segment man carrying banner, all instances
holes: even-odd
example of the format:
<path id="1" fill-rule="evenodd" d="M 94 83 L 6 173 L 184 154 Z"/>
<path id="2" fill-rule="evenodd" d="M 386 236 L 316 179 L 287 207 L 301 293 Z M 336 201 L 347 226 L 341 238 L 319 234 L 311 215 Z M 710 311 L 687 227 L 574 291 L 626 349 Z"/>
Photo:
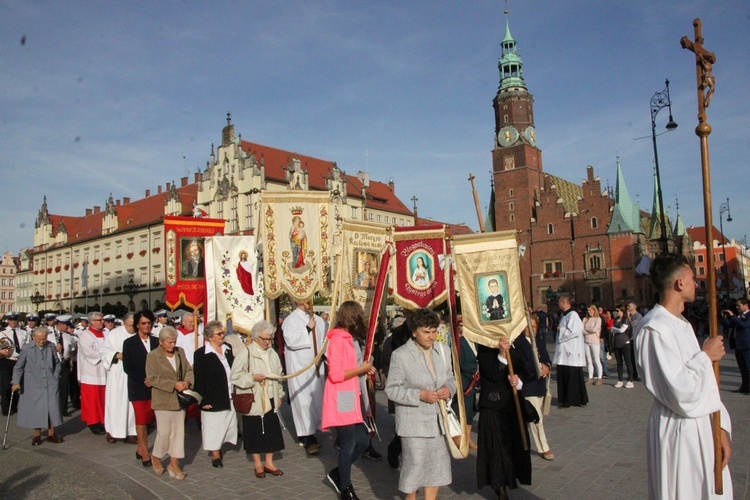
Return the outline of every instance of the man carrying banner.
<path id="1" fill-rule="evenodd" d="M 323 378 L 314 367 L 298 376 L 288 379 L 288 386 L 294 422 L 299 442 L 310 456 L 316 454 L 321 450 L 314 433 L 321 427 L 322 409 L 322 402 L 325 378 Z M 320 350 L 325 334 L 325 322 L 319 317 L 308 310 L 305 302 L 295 302 L 297 308 L 281 323 L 285 345 L 284 355 L 285 355 L 286 372 L 290 374 L 299 370 L 311 362 Z"/>

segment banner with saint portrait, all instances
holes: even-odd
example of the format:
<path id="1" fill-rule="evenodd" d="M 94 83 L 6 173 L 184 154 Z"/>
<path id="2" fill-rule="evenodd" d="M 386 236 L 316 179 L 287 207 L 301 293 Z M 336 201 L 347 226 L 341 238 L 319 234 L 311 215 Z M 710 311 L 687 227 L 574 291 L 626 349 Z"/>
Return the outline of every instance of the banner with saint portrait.
<path id="1" fill-rule="evenodd" d="M 470 341 L 490 347 L 497 347 L 500 339 L 504 337 L 511 342 L 523 331 L 527 324 L 515 233 L 513 230 L 456 236 L 452 240 L 453 257 L 456 267 L 456 280 L 462 308 L 463 333 Z"/>
<path id="2" fill-rule="evenodd" d="M 432 308 L 445 301 L 448 295 L 443 267 L 446 261 L 445 232 L 444 226 L 440 225 L 414 227 L 396 227 L 393 236 L 395 251 L 390 264 L 394 274 L 393 298 L 402 306 L 411 309 L 427 307 Z"/>
<path id="3" fill-rule="evenodd" d="M 219 236 L 206 239 L 207 320 L 220 320 L 225 325 L 230 318 L 233 329 L 248 335 L 253 325 L 264 318 L 264 309 L 263 276 L 258 272 L 259 260 L 257 254 L 255 236 Z"/>
<path id="4" fill-rule="evenodd" d="M 341 233 L 342 247 L 340 264 L 343 266 L 342 283 L 339 284 L 341 292 L 341 302 L 348 300 L 354 300 L 362 305 L 365 312 L 369 317 L 380 271 L 387 273 L 387 269 L 381 269 L 381 257 L 385 248 L 388 243 L 390 226 L 366 221 L 343 221 Z"/>
<path id="5" fill-rule="evenodd" d="M 166 246 L 166 283 L 165 302 L 168 307 L 173 310 L 182 304 L 191 309 L 197 309 L 203 307 L 206 295 L 205 264 L 205 250 L 204 237 L 224 234 L 225 220 L 217 219 L 170 216 L 164 216 L 164 238 Z"/>
<path id="6" fill-rule="evenodd" d="M 316 292 L 326 295 L 330 293 L 330 283 L 332 236 L 333 228 L 330 203 L 330 194 L 326 192 L 288 191 L 277 192 L 263 191 L 261 196 L 263 264 L 264 274 L 265 295 L 270 298 L 275 298 L 285 292 L 294 300 L 300 301 L 311 300 Z"/>

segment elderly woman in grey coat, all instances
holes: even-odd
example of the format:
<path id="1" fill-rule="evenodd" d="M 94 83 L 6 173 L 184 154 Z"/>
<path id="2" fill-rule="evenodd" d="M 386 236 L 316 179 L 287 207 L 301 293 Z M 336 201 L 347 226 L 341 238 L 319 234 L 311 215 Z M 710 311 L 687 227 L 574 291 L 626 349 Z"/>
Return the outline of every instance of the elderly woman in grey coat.
<path id="1" fill-rule="evenodd" d="M 48 331 L 46 327 L 37 327 L 32 333 L 33 343 L 26 346 L 21 352 L 13 371 L 12 382 L 12 391 L 20 391 L 20 396 L 17 423 L 20 427 L 33 428 L 35 432 L 31 445 L 36 446 L 41 444 L 41 429 L 46 426 L 48 430 L 46 441 L 54 443 L 60 443 L 64 440 L 55 434 L 55 426 L 62 424 L 62 417 L 59 404 L 59 391 L 58 382 L 61 369 L 61 363 L 58 357 L 55 345 L 47 340 Z"/>
<path id="2" fill-rule="evenodd" d="M 417 490 L 423 487 L 425 500 L 435 500 L 440 486 L 449 485 L 452 481 L 450 458 L 444 434 L 444 427 L 438 400 L 447 400 L 457 391 L 448 348 L 435 342 L 439 318 L 436 313 L 428 309 L 418 309 L 407 322 L 413 339 L 393 352 L 385 391 L 388 397 L 396 406 L 396 434 L 402 438 L 402 465 L 398 489 L 406 494 L 406 500 L 415 499 Z"/>

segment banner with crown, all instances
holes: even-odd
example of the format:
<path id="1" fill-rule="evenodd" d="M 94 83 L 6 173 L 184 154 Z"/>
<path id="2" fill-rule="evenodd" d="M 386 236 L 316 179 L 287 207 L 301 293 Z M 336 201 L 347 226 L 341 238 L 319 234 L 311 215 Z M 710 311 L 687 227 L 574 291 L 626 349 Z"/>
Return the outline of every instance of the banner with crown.
<path id="1" fill-rule="evenodd" d="M 266 297 L 275 298 L 284 292 L 297 301 L 311 300 L 316 292 L 326 295 L 330 293 L 330 280 L 333 224 L 330 203 L 330 194 L 326 192 L 288 191 L 262 191 L 262 239 L 264 280 Z"/>
<path id="2" fill-rule="evenodd" d="M 395 252 L 391 260 L 391 268 L 394 274 L 393 298 L 402 306 L 410 309 L 435 307 L 447 299 L 448 294 L 446 284 L 444 265 L 446 264 L 445 230 L 443 225 L 413 227 L 396 227 L 393 237 Z"/>
<path id="3" fill-rule="evenodd" d="M 257 256 L 255 236 L 215 236 L 206 240 L 207 320 L 218 320 L 225 324 L 230 318 L 234 330 L 249 334 L 253 325 L 264 318 L 263 275 L 258 272 L 259 260 Z"/>
<path id="4" fill-rule="evenodd" d="M 527 323 L 519 263 L 518 250 L 514 230 L 506 231 L 454 236 L 452 243 L 456 272 L 457 289 L 461 299 L 463 327 L 463 333 L 469 340 L 489 347 L 496 348 L 501 337 L 507 338 L 511 343 L 523 331 Z"/>
<path id="5" fill-rule="evenodd" d="M 204 237 L 224 234 L 225 220 L 217 219 L 170 216 L 164 216 L 164 229 L 166 248 L 166 284 L 165 301 L 168 307 L 173 310 L 182 304 L 191 309 L 197 309 L 203 307 L 206 294 L 205 265 L 205 250 Z"/>

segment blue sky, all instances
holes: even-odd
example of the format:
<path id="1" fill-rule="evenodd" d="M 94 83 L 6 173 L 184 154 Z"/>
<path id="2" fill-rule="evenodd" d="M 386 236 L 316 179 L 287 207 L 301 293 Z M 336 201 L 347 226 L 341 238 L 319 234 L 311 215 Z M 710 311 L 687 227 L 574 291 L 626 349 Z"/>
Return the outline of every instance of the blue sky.
<path id="1" fill-rule="evenodd" d="M 79 216 L 108 197 L 140 199 L 145 191 L 205 167 L 212 143 L 218 143 L 228 110 L 243 139 L 336 162 L 349 174 L 368 169 L 373 179 L 396 181 L 396 193 L 411 207 L 410 197 L 417 196 L 420 215 L 478 228 L 468 177 L 473 172 L 483 207 L 488 201 L 494 126 L 492 100 L 498 88 L 497 62 L 505 26 L 504 3 L 496 0 L 450 1 L 199 1 L 57 2 L 0 0 L 0 173 L 2 251 L 32 246 L 34 221 L 45 194 L 51 212 Z M 669 77 L 674 117 L 680 128 L 657 139 L 665 202 L 674 218 L 676 195 L 685 225 L 704 225 L 697 120 L 694 56 L 678 44 L 683 34 L 693 38 L 693 18 L 702 18 L 706 48 L 716 53 L 716 92 L 708 110 L 715 226 L 719 225 L 718 205 L 729 196 L 733 222 L 724 224 L 727 236 L 741 238 L 750 232 L 747 169 L 750 156 L 750 99 L 746 98 L 750 79 L 750 4 L 744 0 L 525 1 L 508 1 L 511 30 L 524 63 L 525 81 L 535 100 L 535 123 L 545 171 L 579 183 L 591 164 L 604 183 L 615 184 L 616 158 L 619 154 L 630 192 L 648 210 L 653 196 L 653 156 L 648 102 Z M 669 117 L 666 109 L 657 117 L 657 128 L 663 130 Z"/>

